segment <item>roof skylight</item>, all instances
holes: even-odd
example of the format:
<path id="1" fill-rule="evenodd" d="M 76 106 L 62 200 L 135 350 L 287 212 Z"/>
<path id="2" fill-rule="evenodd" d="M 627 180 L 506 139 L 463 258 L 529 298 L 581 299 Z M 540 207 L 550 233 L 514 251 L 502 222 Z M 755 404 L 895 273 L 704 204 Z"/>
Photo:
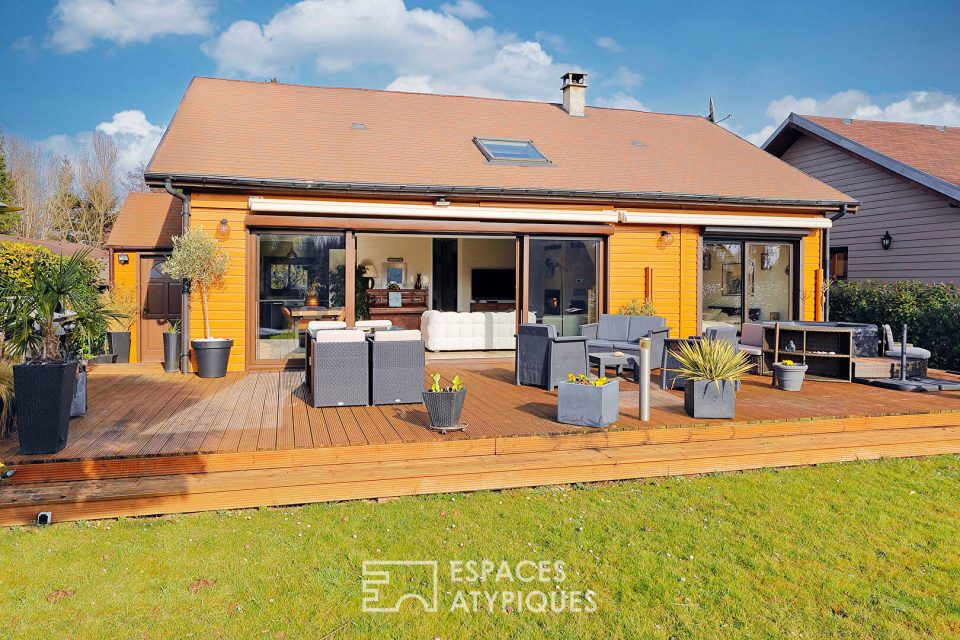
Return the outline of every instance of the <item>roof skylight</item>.
<path id="1" fill-rule="evenodd" d="M 542 154 L 530 140 L 486 138 L 475 137 L 474 141 L 483 153 L 489 162 L 498 163 L 521 164 L 550 164 L 549 160 Z"/>

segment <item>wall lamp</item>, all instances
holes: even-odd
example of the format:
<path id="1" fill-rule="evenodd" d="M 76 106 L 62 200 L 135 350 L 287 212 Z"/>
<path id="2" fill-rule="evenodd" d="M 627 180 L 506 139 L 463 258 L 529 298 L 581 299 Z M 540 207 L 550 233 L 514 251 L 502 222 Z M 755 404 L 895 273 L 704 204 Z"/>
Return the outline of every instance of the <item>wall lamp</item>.
<path id="1" fill-rule="evenodd" d="M 674 237 L 672 233 L 666 230 L 660 230 L 660 236 L 659 241 L 662 246 L 671 246 L 674 242 Z"/>
<path id="2" fill-rule="evenodd" d="M 445 207 L 450 206 L 451 202 L 446 199 L 445 197 L 441 196 L 435 202 L 435 206 L 441 207 Z"/>
<path id="3" fill-rule="evenodd" d="M 229 232 L 229 223 L 227 218 L 220 218 L 218 230 L 221 234 L 225 234 Z"/>
<path id="4" fill-rule="evenodd" d="M 884 250 L 890 250 L 892 243 L 892 237 L 888 230 L 884 234 L 881 238 L 881 245 Z"/>
<path id="5" fill-rule="evenodd" d="M 126 253 L 119 253 L 117 256 L 118 263 L 122 265 L 127 265 L 129 262 L 129 255 Z"/>

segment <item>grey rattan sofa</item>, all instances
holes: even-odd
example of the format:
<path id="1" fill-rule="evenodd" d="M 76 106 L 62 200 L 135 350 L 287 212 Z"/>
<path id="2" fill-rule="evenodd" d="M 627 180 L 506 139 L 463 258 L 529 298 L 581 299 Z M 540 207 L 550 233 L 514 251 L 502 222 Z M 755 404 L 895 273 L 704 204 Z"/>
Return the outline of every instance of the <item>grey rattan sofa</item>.
<path id="1" fill-rule="evenodd" d="M 307 368 L 307 378 L 311 393 L 311 402 L 314 407 L 347 406 L 365 405 L 369 404 L 369 346 L 364 332 L 355 330 L 338 330 L 336 331 L 319 331 L 310 340 L 310 355 Z"/>
<path id="2" fill-rule="evenodd" d="M 558 383 L 566 380 L 568 374 L 584 374 L 588 373 L 587 338 L 580 336 L 557 337 L 554 325 L 529 323 L 520 325 L 517 337 L 517 345 L 515 358 L 516 384 L 538 386 L 552 391 Z"/>
<path id="3" fill-rule="evenodd" d="M 619 351 L 639 357 L 639 338 L 651 338 L 651 367 L 658 367 L 662 360 L 664 341 L 669 335 L 670 327 L 665 326 L 665 319 L 658 316 L 647 316 L 612 314 L 602 314 L 598 323 L 587 324 L 580 326 L 580 334 L 587 338 L 587 349 L 591 353 Z"/>
<path id="4" fill-rule="evenodd" d="M 370 350 L 371 400 L 373 405 L 412 403 L 421 403 L 425 373 L 425 349 L 420 330 L 375 331 L 369 338 Z"/>

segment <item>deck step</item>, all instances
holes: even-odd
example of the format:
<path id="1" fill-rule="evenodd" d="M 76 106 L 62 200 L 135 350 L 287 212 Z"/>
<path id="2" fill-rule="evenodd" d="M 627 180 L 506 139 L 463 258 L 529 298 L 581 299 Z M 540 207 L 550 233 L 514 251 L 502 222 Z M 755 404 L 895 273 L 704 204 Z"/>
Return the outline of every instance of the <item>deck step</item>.
<path id="1" fill-rule="evenodd" d="M 437 456 L 412 460 L 394 459 L 373 465 L 355 461 L 223 471 L 202 471 L 139 477 L 10 484 L 0 487 L 0 525 L 31 524 L 39 511 L 51 511 L 56 521 L 156 514 L 433 493 L 662 476 L 946 453 L 960 453 L 960 426 L 915 426 L 906 428 L 756 437 L 718 441 L 698 441 L 620 446 L 584 446 L 580 448 L 526 452 L 476 453 L 464 449 L 465 455 Z"/>

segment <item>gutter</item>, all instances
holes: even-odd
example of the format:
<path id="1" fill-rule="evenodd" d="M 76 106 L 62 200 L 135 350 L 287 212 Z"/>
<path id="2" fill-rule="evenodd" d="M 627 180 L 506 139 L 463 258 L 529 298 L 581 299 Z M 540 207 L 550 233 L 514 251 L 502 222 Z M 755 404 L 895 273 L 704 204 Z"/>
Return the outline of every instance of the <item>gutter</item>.
<path id="1" fill-rule="evenodd" d="M 189 280 L 183 280 L 181 295 L 181 318 L 180 322 L 181 340 L 180 373 L 186 376 L 189 372 L 190 345 L 189 332 L 189 318 L 190 284 Z M 190 200 L 189 196 L 173 188 L 171 179 L 167 178 L 164 183 L 165 192 L 182 201 L 181 227 L 183 232 L 189 231 L 190 217 Z"/>
<path id="2" fill-rule="evenodd" d="M 491 187 L 485 186 L 430 185 L 318 181 L 291 179 L 267 179 L 243 177 L 177 174 L 146 173 L 145 180 L 151 185 L 174 182 L 180 187 L 263 190 L 269 189 L 348 193 L 352 194 L 421 196 L 430 197 L 458 195 L 462 196 L 526 198 L 547 199 L 552 198 L 611 201 L 653 201 L 664 202 L 788 206 L 839 210 L 840 206 L 854 205 L 851 201 L 792 199 L 655 192 L 639 192 Z"/>
<path id="3" fill-rule="evenodd" d="M 824 238 L 822 248 L 823 253 L 822 259 L 825 287 L 824 289 L 823 316 L 825 322 L 829 322 L 830 310 L 830 275 L 830 228 L 823 229 Z M 829 218 L 831 224 L 843 217 L 848 213 L 848 209 L 845 204 L 836 215 Z"/>

